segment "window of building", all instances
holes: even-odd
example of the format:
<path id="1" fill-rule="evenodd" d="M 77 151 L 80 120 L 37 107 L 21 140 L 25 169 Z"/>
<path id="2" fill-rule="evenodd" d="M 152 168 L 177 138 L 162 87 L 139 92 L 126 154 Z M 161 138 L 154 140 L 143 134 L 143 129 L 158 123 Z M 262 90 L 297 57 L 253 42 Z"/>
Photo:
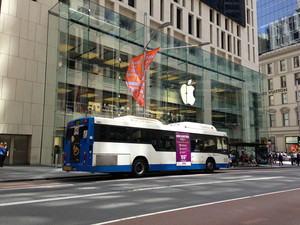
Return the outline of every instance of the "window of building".
<path id="1" fill-rule="evenodd" d="M 202 11 L 201 1 L 199 1 L 198 6 L 199 10 L 198 8 L 199 12 L 200 17 L 202 13 L 201 11 Z"/>
<path id="2" fill-rule="evenodd" d="M 172 24 L 173 26 L 173 19 L 174 15 L 173 8 L 173 4 L 170 4 L 170 21 Z"/>
<path id="3" fill-rule="evenodd" d="M 214 13 L 212 9 L 210 9 L 210 22 L 214 22 Z"/>
<path id="4" fill-rule="evenodd" d="M 181 18 L 182 10 L 178 8 L 177 9 L 177 28 L 180 29 L 181 29 Z"/>
<path id="5" fill-rule="evenodd" d="M 188 30 L 189 34 L 193 34 L 193 16 L 192 15 L 188 15 Z"/>
<path id="6" fill-rule="evenodd" d="M 196 32 L 198 32 L 196 34 L 198 38 L 201 38 L 201 19 L 197 19 L 196 30 L 197 28 Z"/>
<path id="7" fill-rule="evenodd" d="M 267 74 L 272 74 L 273 72 L 273 70 L 272 63 L 268 63 L 270 64 L 267 64 Z"/>
<path id="8" fill-rule="evenodd" d="M 280 71 L 285 71 L 285 60 L 280 60 Z"/>
<path id="9" fill-rule="evenodd" d="M 221 24 L 221 23 L 220 19 L 221 21 L 220 17 L 221 17 L 219 13 L 216 14 L 217 20 L 216 18 L 217 22 L 216 20 L 218 26 L 222 25 Z"/>
<path id="10" fill-rule="evenodd" d="M 275 113 L 273 114 L 269 114 L 270 127 L 275 127 L 276 126 L 275 121 L 276 121 L 275 118 Z"/>
<path id="11" fill-rule="evenodd" d="M 221 48 L 224 49 L 225 49 L 225 32 L 222 31 L 221 34 Z"/>
<path id="12" fill-rule="evenodd" d="M 149 12 L 150 16 L 153 16 L 153 0 L 150 0 L 149 3 L 150 4 L 149 8 Z"/>
<path id="13" fill-rule="evenodd" d="M 273 79 L 268 79 L 268 90 L 273 90 Z"/>
<path id="14" fill-rule="evenodd" d="M 298 92 L 297 91 L 295 91 L 295 99 L 296 99 L 296 103 L 300 99 L 300 90 L 298 90 Z M 297 95 L 297 93 L 299 94 Z M 298 97 L 297 97 L 298 96 Z"/>
<path id="15" fill-rule="evenodd" d="M 281 76 L 281 88 L 286 88 L 286 76 Z"/>
<path id="16" fill-rule="evenodd" d="M 240 40 L 237 40 L 237 55 L 240 56 L 241 56 L 241 44 Z"/>
<path id="17" fill-rule="evenodd" d="M 299 56 L 295 56 L 294 58 L 293 56 L 294 68 L 298 68 L 299 66 Z"/>
<path id="18" fill-rule="evenodd" d="M 161 7 L 160 14 L 160 20 L 163 21 L 164 21 L 164 0 L 161 0 L 160 3 Z"/>
<path id="19" fill-rule="evenodd" d="M 240 27 L 241 26 L 237 25 L 237 36 L 240 37 Z"/>
<path id="20" fill-rule="evenodd" d="M 282 104 L 287 104 L 288 103 L 287 94 L 288 93 L 282 93 Z"/>
<path id="21" fill-rule="evenodd" d="M 135 7 L 135 0 L 128 0 L 128 5 L 132 7 Z"/>
<path id="22" fill-rule="evenodd" d="M 295 85 L 298 83 L 300 86 L 300 72 L 296 73 L 295 74 Z"/>
<path id="23" fill-rule="evenodd" d="M 231 52 L 232 51 L 231 40 L 231 35 L 228 35 L 227 38 L 227 48 L 228 52 Z"/>
<path id="24" fill-rule="evenodd" d="M 250 11 L 251 10 L 247 9 L 247 24 L 250 24 Z"/>
<path id="25" fill-rule="evenodd" d="M 273 95 L 269 95 L 269 106 L 274 106 L 274 96 Z"/>
<path id="26" fill-rule="evenodd" d="M 287 112 L 282 114 L 283 116 L 283 126 L 289 126 L 289 115 Z"/>
<path id="27" fill-rule="evenodd" d="M 229 30 L 229 23 L 227 18 L 225 18 L 225 28 L 228 32 Z"/>

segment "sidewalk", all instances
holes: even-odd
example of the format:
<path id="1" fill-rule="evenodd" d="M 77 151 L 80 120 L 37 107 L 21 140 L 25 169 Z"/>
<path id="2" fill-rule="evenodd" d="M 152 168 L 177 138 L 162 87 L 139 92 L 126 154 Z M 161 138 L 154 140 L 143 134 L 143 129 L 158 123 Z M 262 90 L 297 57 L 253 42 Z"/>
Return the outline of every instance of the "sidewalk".
<path id="1" fill-rule="evenodd" d="M 26 181 L 39 180 L 56 179 L 69 178 L 76 177 L 89 176 L 98 175 L 100 174 L 85 172 L 70 172 L 62 171 L 62 168 L 58 167 L 59 168 L 55 168 L 52 166 L 29 166 L 26 165 L 22 166 L 5 166 L 2 168 L 0 168 L 0 182 Z"/>
<path id="2" fill-rule="evenodd" d="M 71 171 L 69 172 L 62 171 L 62 168 L 56 168 L 49 166 L 5 166 L 2 168 L 0 168 L 0 183 L 3 182 L 23 181 L 40 180 L 55 179 L 59 179 L 77 177 L 82 177 L 100 175 L 100 173 L 78 172 Z M 225 168 L 221 170 L 248 170 L 263 169 L 270 168 L 268 169 L 277 168 L 300 168 L 297 166 L 291 166 L 291 163 L 289 161 L 285 161 L 283 166 L 279 166 L 278 164 L 268 165 L 262 165 L 249 167 L 249 166 L 241 167 L 237 167 Z"/>

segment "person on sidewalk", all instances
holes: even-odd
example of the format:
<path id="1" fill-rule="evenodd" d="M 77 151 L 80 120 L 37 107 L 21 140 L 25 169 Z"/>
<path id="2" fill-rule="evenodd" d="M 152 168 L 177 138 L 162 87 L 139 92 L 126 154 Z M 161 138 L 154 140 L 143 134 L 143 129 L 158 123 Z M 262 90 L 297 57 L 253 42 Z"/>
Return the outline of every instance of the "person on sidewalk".
<path id="1" fill-rule="evenodd" d="M 292 151 L 290 154 L 291 158 L 291 165 L 293 166 L 295 158 L 294 159 L 294 155 Z"/>
<path id="2" fill-rule="evenodd" d="M 5 152 L 4 156 L 3 157 L 3 165 L 5 160 L 5 159 L 8 155 L 8 149 L 7 142 L 4 142 L 3 145 Z"/>
<path id="3" fill-rule="evenodd" d="M 249 159 L 251 163 L 252 164 L 256 166 L 258 166 L 257 162 L 256 161 L 253 153 L 252 152 L 249 158 Z"/>
<path id="4" fill-rule="evenodd" d="M 297 156 L 297 163 L 299 167 L 300 159 L 300 153 L 298 151 Z"/>
<path id="5" fill-rule="evenodd" d="M 4 146 L 2 141 L 0 144 L 0 168 L 3 167 L 3 163 L 5 158 L 4 157 L 5 151 Z"/>
<path id="6" fill-rule="evenodd" d="M 279 167 L 280 165 L 283 166 L 283 157 L 281 152 L 280 152 L 278 157 L 279 163 Z"/>

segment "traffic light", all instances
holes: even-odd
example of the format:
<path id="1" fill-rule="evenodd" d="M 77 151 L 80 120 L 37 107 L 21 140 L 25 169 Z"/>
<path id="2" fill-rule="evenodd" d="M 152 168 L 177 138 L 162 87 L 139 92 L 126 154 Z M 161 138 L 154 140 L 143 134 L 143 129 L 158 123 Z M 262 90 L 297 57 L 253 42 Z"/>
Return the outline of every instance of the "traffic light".
<path id="1" fill-rule="evenodd" d="M 298 136 L 298 144 L 300 144 L 300 136 Z"/>

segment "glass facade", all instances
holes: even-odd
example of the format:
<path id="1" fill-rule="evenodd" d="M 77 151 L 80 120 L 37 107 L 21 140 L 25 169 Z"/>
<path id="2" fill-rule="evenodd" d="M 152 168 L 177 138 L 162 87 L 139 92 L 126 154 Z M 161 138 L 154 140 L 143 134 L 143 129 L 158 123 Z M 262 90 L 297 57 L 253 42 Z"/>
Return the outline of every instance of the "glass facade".
<path id="1" fill-rule="evenodd" d="M 158 119 L 166 124 L 174 122 L 187 121 L 205 123 L 214 125 L 218 130 L 227 132 L 231 142 L 260 142 L 264 121 L 262 110 L 265 100 L 265 95 L 261 95 L 266 87 L 266 79 L 264 75 L 197 48 L 162 49 L 188 45 L 186 43 L 160 32 L 155 35 L 148 46 L 149 49 L 162 48 L 157 54 L 148 69 L 146 75 L 146 87 L 145 112 L 135 101 L 128 90 L 125 80 L 129 62 L 133 57 L 142 54 L 145 43 L 144 36 L 148 42 L 155 30 L 117 13 L 89 1 L 79 0 L 65 4 L 60 2 L 49 11 L 46 82 L 45 87 L 45 100 L 42 145 L 42 164 L 50 164 L 55 145 L 62 149 L 64 132 L 67 121 L 80 117 L 93 116 L 108 117 L 112 118 L 125 115 L 145 116 Z M 184 85 L 188 85 L 195 100 L 189 102 L 187 91 L 180 91 Z"/>
<path id="2" fill-rule="evenodd" d="M 299 8 L 298 1 L 296 0 L 257 0 L 257 15 L 259 46 L 259 52 L 260 54 L 280 48 L 286 46 L 300 42 L 300 15 L 296 12 Z"/>

